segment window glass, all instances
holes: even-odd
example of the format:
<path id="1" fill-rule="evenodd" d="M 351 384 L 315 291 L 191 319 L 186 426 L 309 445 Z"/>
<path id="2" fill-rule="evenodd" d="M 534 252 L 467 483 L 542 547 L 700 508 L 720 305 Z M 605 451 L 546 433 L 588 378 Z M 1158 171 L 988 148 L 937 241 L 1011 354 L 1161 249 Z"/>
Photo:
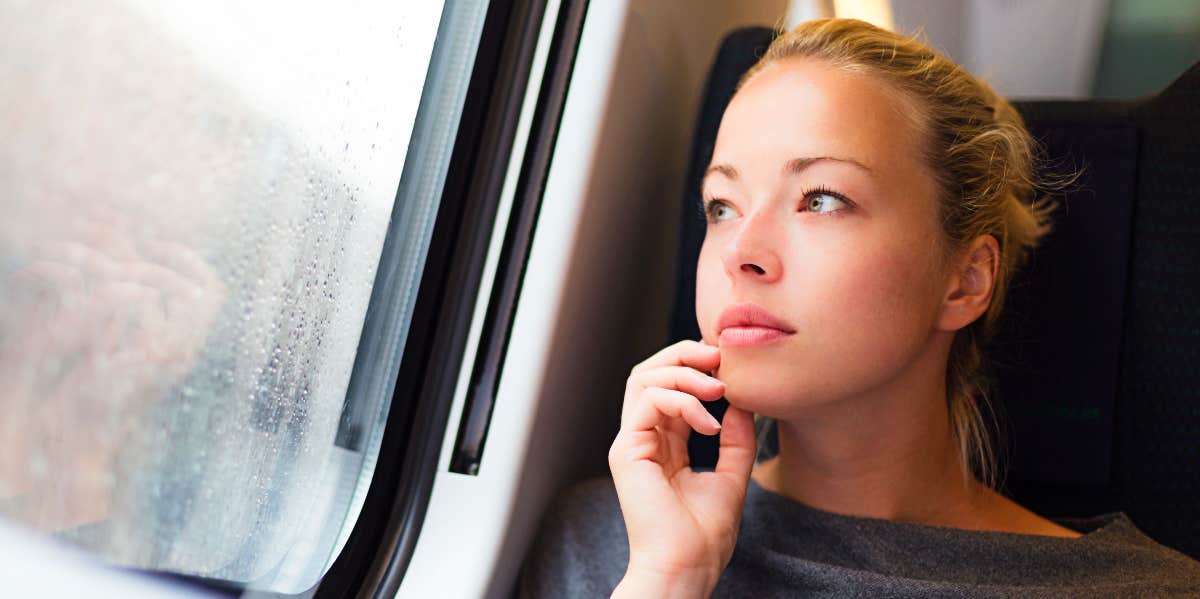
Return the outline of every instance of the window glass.
<path id="1" fill-rule="evenodd" d="M 348 529 L 375 458 L 359 444 L 337 442 L 346 394 L 442 10 L 440 1 L 317 2 L 209 0 L 0 0 L 0 316 L 0 516 L 77 543 L 118 564 L 235 581 L 292 593 L 318 581 Z M 416 249 L 428 238 L 437 193 L 412 199 L 427 218 L 392 225 Z"/>

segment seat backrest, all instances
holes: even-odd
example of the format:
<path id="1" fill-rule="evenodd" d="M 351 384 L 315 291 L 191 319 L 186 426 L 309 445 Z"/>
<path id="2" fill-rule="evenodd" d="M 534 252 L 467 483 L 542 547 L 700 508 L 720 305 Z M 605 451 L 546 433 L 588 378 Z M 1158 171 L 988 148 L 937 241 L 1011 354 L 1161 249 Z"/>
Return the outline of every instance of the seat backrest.
<path id="1" fill-rule="evenodd" d="M 1143 531 L 1160 542 L 1200 559 L 1200 65 L 1195 65 L 1159 94 L 1132 101 L 1036 101 L 1015 103 L 1049 159 L 1041 168 L 1063 173 L 1082 168 L 1080 180 L 1058 202 L 1053 228 L 1028 265 L 1013 278 L 1005 310 L 989 352 L 996 384 L 991 399 L 1008 459 L 1004 492 L 1036 512 L 1049 516 L 1087 515 L 1124 510 Z M 673 340 L 699 337 L 695 316 L 695 267 L 706 225 L 699 207 L 701 178 L 710 160 L 720 118 L 741 75 L 755 63 L 775 34 L 767 28 L 748 28 L 730 33 L 720 48 L 708 80 L 695 131 L 682 206 L 676 294 L 670 332 Z M 716 456 L 716 439 L 693 435 L 690 446 L 694 466 L 712 466 Z M 725 406 L 712 407 L 719 416 Z"/>

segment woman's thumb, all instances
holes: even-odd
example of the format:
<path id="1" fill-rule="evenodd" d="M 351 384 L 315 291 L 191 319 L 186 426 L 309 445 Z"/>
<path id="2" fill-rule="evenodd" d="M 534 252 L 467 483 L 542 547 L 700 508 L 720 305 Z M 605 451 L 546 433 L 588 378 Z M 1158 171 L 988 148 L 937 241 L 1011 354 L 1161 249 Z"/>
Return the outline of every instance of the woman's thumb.
<path id="1" fill-rule="evenodd" d="M 740 481 L 748 481 L 753 466 L 757 450 L 752 413 L 730 405 L 724 414 L 720 436 L 719 454 L 715 472 L 734 476 Z"/>

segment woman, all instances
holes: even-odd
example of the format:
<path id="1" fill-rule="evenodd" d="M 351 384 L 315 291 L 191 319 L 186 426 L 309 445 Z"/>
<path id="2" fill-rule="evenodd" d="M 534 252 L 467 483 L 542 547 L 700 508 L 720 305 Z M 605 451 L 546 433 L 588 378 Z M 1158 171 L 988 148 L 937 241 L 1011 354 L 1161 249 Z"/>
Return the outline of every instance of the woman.
<path id="1" fill-rule="evenodd" d="M 977 403 L 984 395 L 981 346 L 1000 310 L 1007 279 L 1048 227 L 1042 193 L 1061 184 L 1034 177 L 1032 139 L 1012 106 L 982 83 L 920 42 L 853 20 L 811 20 L 779 38 L 746 76 L 724 114 L 702 190 L 707 229 L 697 268 L 697 318 L 704 338 L 672 345 L 635 367 L 628 380 L 620 430 L 608 454 L 613 480 L 590 481 L 571 490 L 548 518 L 522 580 L 526 594 L 631 597 L 777 596 L 816 594 L 836 596 L 1158 595 L 1200 590 L 1200 564 L 1149 539 L 1122 513 L 1051 522 L 995 492 L 995 466 Z M 693 472 L 686 461 L 688 431 L 722 435 L 716 471 Z M 778 456 L 757 465 L 753 414 L 776 420 Z M 731 405 L 719 424 L 701 403 L 725 396 Z"/>

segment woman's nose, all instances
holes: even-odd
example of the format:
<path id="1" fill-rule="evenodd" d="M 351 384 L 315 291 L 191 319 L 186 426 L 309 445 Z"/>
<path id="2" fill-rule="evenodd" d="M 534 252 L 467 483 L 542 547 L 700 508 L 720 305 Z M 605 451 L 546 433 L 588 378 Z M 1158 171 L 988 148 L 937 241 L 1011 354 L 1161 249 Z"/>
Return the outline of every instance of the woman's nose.
<path id="1" fill-rule="evenodd" d="M 732 280 L 749 279 L 766 283 L 778 280 L 782 274 L 782 262 L 778 254 L 781 232 L 776 230 L 778 226 L 770 214 L 754 213 L 745 219 L 741 227 L 728 242 L 723 257 L 727 274 Z"/>

